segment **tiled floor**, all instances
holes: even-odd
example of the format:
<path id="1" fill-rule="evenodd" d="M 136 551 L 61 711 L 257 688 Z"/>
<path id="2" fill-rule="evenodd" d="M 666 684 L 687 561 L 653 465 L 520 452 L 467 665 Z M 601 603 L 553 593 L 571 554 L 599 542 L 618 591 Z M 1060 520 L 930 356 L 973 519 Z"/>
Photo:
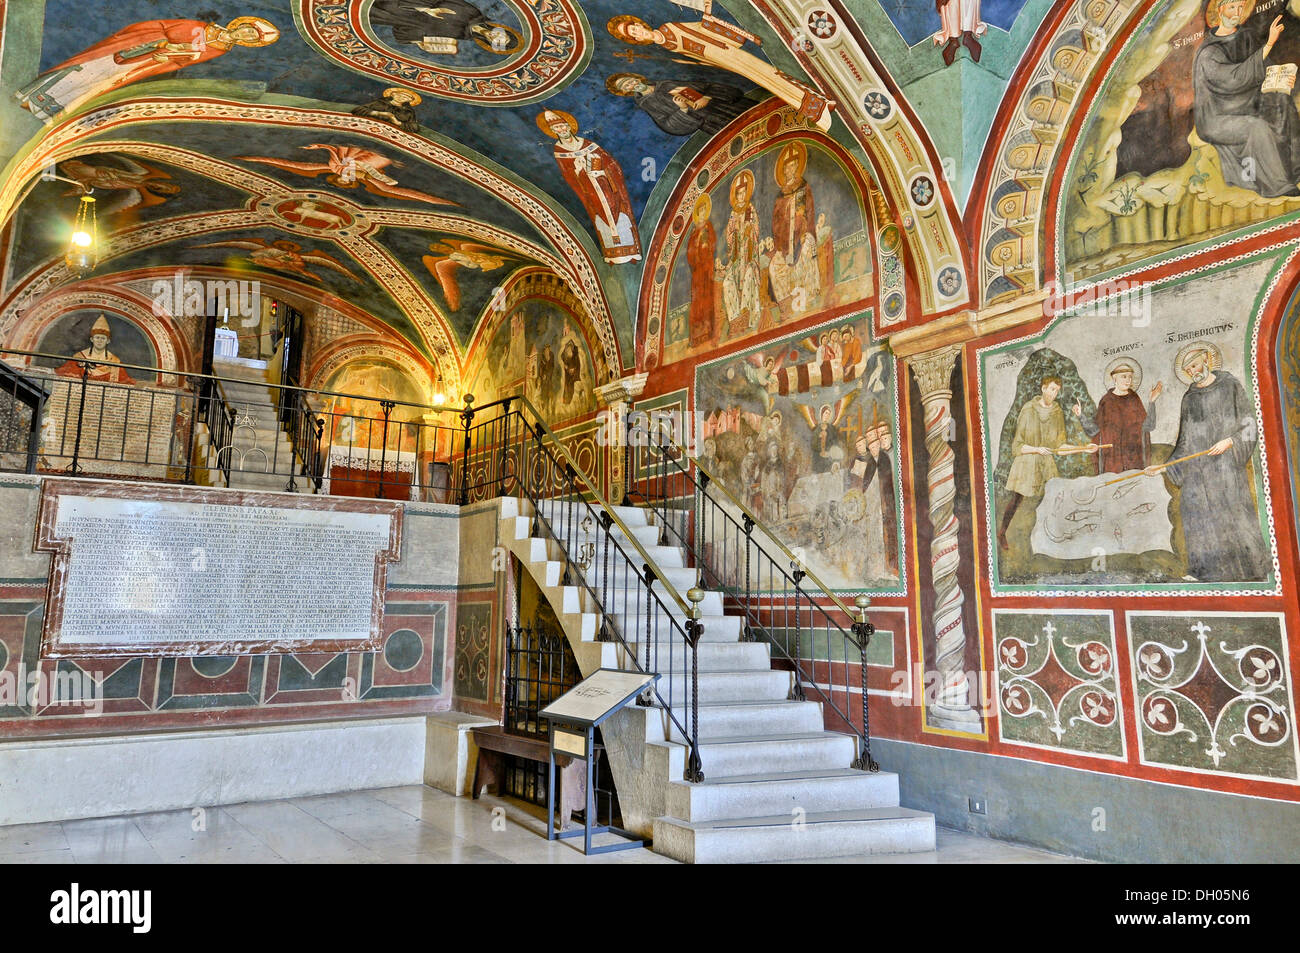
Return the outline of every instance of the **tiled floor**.
<path id="1" fill-rule="evenodd" d="M 476 801 L 452 797 L 427 787 L 404 787 L 200 809 L 54 823 L 0 827 L 0 863 L 673 863 L 643 848 L 584 858 L 580 839 L 549 843 L 544 839 L 545 821 L 542 811 L 520 803 L 486 796 Z M 1078 863 L 1069 857 L 940 829 L 937 853 L 836 858 L 835 863 Z"/>

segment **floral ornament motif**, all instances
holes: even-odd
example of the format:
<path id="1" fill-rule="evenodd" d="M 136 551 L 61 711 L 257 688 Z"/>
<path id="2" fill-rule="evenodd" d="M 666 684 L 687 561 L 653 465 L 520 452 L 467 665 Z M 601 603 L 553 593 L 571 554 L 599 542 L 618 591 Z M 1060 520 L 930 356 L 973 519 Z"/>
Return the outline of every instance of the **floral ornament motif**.
<path id="1" fill-rule="evenodd" d="M 1276 709 L 1272 706 L 1263 702 L 1259 702 L 1249 707 L 1245 716 L 1245 726 L 1252 739 L 1260 744 L 1270 745 L 1284 740 L 1288 733 L 1287 729 L 1288 725 L 1285 712 Z"/>
<path id="2" fill-rule="evenodd" d="M 811 12 L 806 23 L 813 35 L 821 39 L 829 39 L 834 35 L 837 29 L 837 24 L 834 18 L 827 10 L 818 9 Z"/>
<path id="3" fill-rule="evenodd" d="M 1018 716 L 1022 716 L 1029 713 L 1032 708 L 1032 703 L 1028 692 L 1021 685 L 1015 685 L 1004 688 L 1001 697 L 1003 707 L 1008 713 Z"/>
<path id="4" fill-rule="evenodd" d="M 927 175 L 920 175 L 913 180 L 910 187 L 910 194 L 913 202 L 919 207 L 923 208 L 929 205 L 934 199 L 936 190 L 933 182 Z"/>
<path id="5" fill-rule="evenodd" d="M 812 52 L 814 47 L 813 42 L 810 36 L 802 30 L 798 30 L 792 34 L 790 42 L 790 47 L 793 52 L 800 53 L 808 53 Z"/>
<path id="6" fill-rule="evenodd" d="M 941 294 L 947 297 L 955 296 L 961 290 L 963 282 L 961 272 L 953 266 L 948 266 L 942 270 L 938 276 L 936 284 Z"/>
<path id="7" fill-rule="evenodd" d="M 1100 691 L 1088 691 L 1081 696 L 1079 702 L 1080 710 L 1085 718 L 1092 723 L 1103 726 L 1108 726 L 1113 722 L 1116 716 L 1116 710 L 1115 699 L 1107 694 Z"/>
<path id="8" fill-rule="evenodd" d="M 1091 641 L 1079 647 L 1077 651 L 1077 657 L 1080 667 L 1090 675 L 1097 676 L 1109 673 L 1112 664 L 1111 653 L 1108 647 L 1099 642 Z"/>
<path id="9" fill-rule="evenodd" d="M 897 292 L 892 292 L 886 298 L 884 304 L 884 310 L 885 316 L 891 320 L 898 317 L 902 312 L 904 304 L 904 299 L 901 293 Z"/>
<path id="10" fill-rule="evenodd" d="M 1242 676 L 1250 686 L 1256 690 L 1269 691 L 1276 683 L 1280 683 L 1283 676 L 1280 660 L 1273 652 L 1261 646 L 1252 646 L 1240 656 L 1239 667 Z"/>
<path id="11" fill-rule="evenodd" d="M 871 91 L 864 96 L 864 107 L 867 113 L 874 119 L 878 121 L 883 121 L 891 115 L 893 108 L 889 99 L 884 93 L 877 91 Z"/>
<path id="12" fill-rule="evenodd" d="M 1173 670 L 1173 660 L 1171 656 L 1163 647 L 1148 643 L 1140 648 L 1137 653 L 1137 661 L 1139 673 L 1143 676 L 1152 680 L 1162 680 L 1170 676 Z"/>
<path id="13" fill-rule="evenodd" d="M 999 653 L 1003 664 L 1012 669 L 1023 668 L 1029 658 L 1026 646 L 1021 640 L 1014 638 L 1008 638 L 999 646 Z"/>
<path id="14" fill-rule="evenodd" d="M 1176 709 L 1172 701 L 1160 695 L 1152 695 L 1143 703 L 1142 719 L 1149 729 L 1160 734 L 1168 735 L 1176 732 L 1179 727 L 1179 720 Z"/>

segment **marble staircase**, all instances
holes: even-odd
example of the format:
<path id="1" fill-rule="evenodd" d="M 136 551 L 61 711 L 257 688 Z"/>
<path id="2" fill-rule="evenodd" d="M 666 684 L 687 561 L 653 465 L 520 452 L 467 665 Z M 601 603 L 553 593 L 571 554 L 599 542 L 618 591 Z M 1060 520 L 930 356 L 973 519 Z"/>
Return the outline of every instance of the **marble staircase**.
<path id="1" fill-rule="evenodd" d="M 653 838 L 655 850 L 680 861 L 702 863 L 812 859 L 856 854 L 934 851 L 934 816 L 900 807 L 897 774 L 864 772 L 850 767 L 857 754 L 857 737 L 825 730 L 820 702 L 791 700 L 792 673 L 773 669 L 767 643 L 742 641 L 743 618 L 726 612 L 720 593 L 710 592 L 700 604 L 703 633 L 699 646 L 699 738 L 704 780 L 698 784 L 682 781 L 690 746 L 664 706 L 630 707 L 606 724 L 604 734 L 627 828 Z M 596 641 L 601 619 L 591 595 L 578 585 L 563 585 L 564 552 L 592 554 L 585 578 L 603 605 L 621 610 L 624 590 L 642 585 L 634 568 L 611 546 L 606 590 L 604 542 L 599 531 L 581 525 L 582 504 L 546 503 L 559 542 L 536 535 L 530 502 L 506 497 L 501 501 L 500 536 L 550 600 L 585 677 L 601 667 L 632 669 L 627 650 L 619 643 Z M 636 537 L 667 580 L 682 594 L 697 581 L 681 547 L 663 546 L 649 511 L 634 507 L 614 507 L 628 531 L 612 528 L 616 538 Z M 657 663 L 660 696 L 671 701 L 678 722 L 688 728 L 689 652 L 681 644 L 670 653 L 661 641 Z M 645 610 L 610 613 L 644 666 Z M 670 629 L 666 616 L 681 622 L 685 615 L 676 609 L 655 608 L 661 640 Z M 569 504 L 581 507 L 574 519 L 564 518 Z"/>
<path id="2" fill-rule="evenodd" d="M 301 461 L 297 460 L 288 436 L 280 427 L 272 385 L 267 381 L 267 369 L 215 359 L 213 374 L 226 379 L 219 383 L 226 403 L 237 414 L 237 424 L 242 420 L 250 420 L 249 425 L 237 426 L 229 448 L 212 447 L 207 429 L 200 434 L 199 459 L 210 475 L 212 485 L 226 486 L 220 464 L 229 458 L 230 464 L 229 488 L 273 492 L 286 492 L 290 469 L 300 469 Z M 300 477 L 297 481 L 297 492 L 310 492 L 310 483 Z"/>

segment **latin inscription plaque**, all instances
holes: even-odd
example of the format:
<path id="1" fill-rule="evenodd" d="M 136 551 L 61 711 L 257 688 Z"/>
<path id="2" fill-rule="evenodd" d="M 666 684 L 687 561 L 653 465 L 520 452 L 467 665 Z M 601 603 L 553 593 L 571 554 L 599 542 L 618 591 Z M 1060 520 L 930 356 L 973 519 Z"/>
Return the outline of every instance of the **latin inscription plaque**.
<path id="1" fill-rule="evenodd" d="M 378 648 L 382 622 L 386 568 L 399 555 L 402 505 L 380 501 L 202 490 L 191 488 L 108 485 L 46 481 L 35 548 L 54 552 L 42 655 L 48 656 L 259 654 L 292 651 L 360 651 Z"/>

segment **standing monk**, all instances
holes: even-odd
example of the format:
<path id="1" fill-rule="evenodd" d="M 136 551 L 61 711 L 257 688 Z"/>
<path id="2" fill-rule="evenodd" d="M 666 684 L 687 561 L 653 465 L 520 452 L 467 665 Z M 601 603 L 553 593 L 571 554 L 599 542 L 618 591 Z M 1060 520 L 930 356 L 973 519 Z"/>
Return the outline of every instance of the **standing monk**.
<path id="1" fill-rule="evenodd" d="M 1179 506 L 1187 545 L 1188 573 L 1198 581 L 1255 581 L 1267 578 L 1270 563 L 1248 477 L 1258 438 L 1255 414 L 1239 381 L 1228 372 L 1214 369 L 1215 358 L 1207 348 L 1194 348 L 1184 356 L 1180 369 L 1192 381 L 1181 403 L 1178 440 L 1171 453 L 1171 460 L 1204 453 L 1186 462 L 1147 467 L 1149 475 L 1164 474 L 1172 484 L 1181 488 Z"/>
<path id="2" fill-rule="evenodd" d="M 1072 412 L 1086 433 L 1103 447 L 1099 450 L 1098 473 L 1119 473 L 1147 467 L 1149 460 L 1149 436 L 1156 424 L 1155 402 L 1163 392 L 1163 383 L 1159 382 L 1150 390 L 1150 404 L 1145 404 L 1133 387 L 1135 371 L 1130 363 L 1121 363 L 1111 371 L 1112 386 L 1098 403 L 1095 416 L 1083 416 L 1080 402 L 1073 404 Z"/>

